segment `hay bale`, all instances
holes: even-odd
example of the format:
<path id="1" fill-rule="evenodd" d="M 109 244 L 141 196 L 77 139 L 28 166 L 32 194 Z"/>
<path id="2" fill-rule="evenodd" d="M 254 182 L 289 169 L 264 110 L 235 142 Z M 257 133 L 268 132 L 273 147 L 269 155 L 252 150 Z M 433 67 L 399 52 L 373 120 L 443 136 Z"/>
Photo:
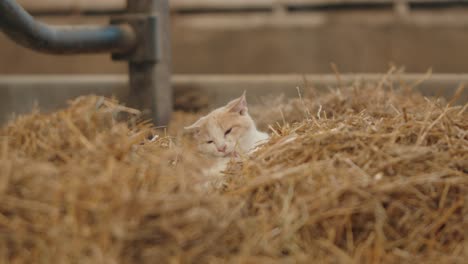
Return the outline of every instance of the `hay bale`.
<path id="1" fill-rule="evenodd" d="M 368 262 L 462 262 L 467 257 L 464 220 L 467 216 L 466 201 L 468 194 L 468 115 L 465 106 L 452 106 L 439 100 L 428 99 L 409 91 L 390 91 L 372 85 L 339 89 L 322 96 L 310 96 L 275 104 L 277 112 L 252 110 L 263 127 L 271 128 L 272 140 L 251 156 L 230 164 L 223 190 L 207 191 L 198 186 L 206 180 L 200 171 L 210 163 L 198 155 L 182 136 L 172 138 L 139 120 L 137 111 L 120 106 L 114 101 L 94 96 L 78 98 L 66 109 L 50 114 L 33 113 L 17 119 L 0 129 L 0 263 L 79 263 L 229 262 L 253 263 L 264 262 Z M 170 131 L 174 136 L 185 123 L 197 116 L 178 113 Z"/>

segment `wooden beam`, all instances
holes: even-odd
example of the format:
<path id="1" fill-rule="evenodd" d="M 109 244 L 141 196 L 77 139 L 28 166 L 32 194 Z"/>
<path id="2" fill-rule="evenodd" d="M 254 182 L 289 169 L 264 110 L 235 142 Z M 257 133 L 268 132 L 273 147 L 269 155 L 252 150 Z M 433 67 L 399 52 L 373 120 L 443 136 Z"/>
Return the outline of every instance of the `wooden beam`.
<path id="1" fill-rule="evenodd" d="M 323 5 L 354 4 L 387 4 L 395 2 L 395 0 L 371 0 L 373 1 L 367 0 L 279 0 L 280 3 L 286 5 L 310 5 L 312 6 Z"/>
<path id="2" fill-rule="evenodd" d="M 303 89 L 313 89 L 318 92 L 328 92 L 329 88 L 336 87 L 340 85 L 350 85 L 357 82 L 364 83 L 379 83 L 385 75 L 381 74 L 344 74 L 340 76 L 340 83 L 337 79 L 335 75 L 325 74 L 327 75 L 309 74 L 305 75 L 287 74 L 277 74 L 273 75 L 175 75 L 172 82 L 176 93 L 176 97 L 195 93 L 208 97 L 211 106 L 216 106 L 221 105 L 230 99 L 236 97 L 240 93 L 245 90 L 250 97 L 254 99 L 269 95 L 278 95 L 282 94 L 288 97 L 294 97 L 298 96 L 297 88 Z M 388 83 L 392 82 L 395 88 L 405 85 L 411 86 L 417 83 L 421 83 L 413 88 L 426 96 L 441 96 L 447 98 L 451 98 L 460 85 L 468 82 L 468 74 L 435 74 L 429 77 L 423 74 L 404 74 L 402 75 L 394 75 L 387 79 Z M 463 104 L 468 103 L 468 90 L 466 88 L 456 103 Z"/>
<path id="3" fill-rule="evenodd" d="M 238 0 L 234 1 L 218 0 L 172 0 L 170 5 L 173 10 L 213 9 L 253 9 L 258 8 L 271 9 L 277 6 L 318 6 L 335 5 L 384 4 L 390 4 L 395 3 L 395 0 Z M 61 0 L 18 0 L 19 4 L 29 11 L 34 13 L 71 12 L 84 12 L 88 11 L 97 12 L 120 11 L 125 9 L 126 5 L 126 0 Z M 433 3 L 444 4 L 457 3 L 461 0 L 402 0 L 408 3 Z"/>
<path id="4" fill-rule="evenodd" d="M 117 11 L 124 10 L 126 6 L 126 0 L 59 0 L 17 0 L 17 2 L 30 12 L 35 13 L 39 13 L 44 12 L 48 13 L 59 12 L 86 12 L 84 11 L 102 12 Z"/>
<path id="5" fill-rule="evenodd" d="M 409 3 L 425 3 L 432 4 L 430 3 L 441 4 L 447 4 L 461 2 L 460 0 L 278 0 L 279 3 L 286 5 L 325 5 L 360 4 L 391 4 L 399 2 L 399 1 Z"/>
<path id="6" fill-rule="evenodd" d="M 276 0 L 238 0 L 234 1 L 218 0 L 171 0 L 171 7 L 174 9 L 240 9 L 263 8 L 271 8 L 275 4 Z"/>

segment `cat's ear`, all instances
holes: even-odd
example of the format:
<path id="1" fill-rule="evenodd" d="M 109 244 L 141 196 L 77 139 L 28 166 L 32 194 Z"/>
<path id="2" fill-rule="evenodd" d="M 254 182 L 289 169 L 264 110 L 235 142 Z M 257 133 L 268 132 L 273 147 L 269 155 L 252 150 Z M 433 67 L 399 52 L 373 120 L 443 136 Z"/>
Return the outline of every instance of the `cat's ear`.
<path id="1" fill-rule="evenodd" d="M 196 121 L 196 122 L 189 126 L 183 128 L 187 131 L 197 133 L 199 132 L 201 125 L 202 118 L 200 118 L 200 119 Z"/>
<path id="2" fill-rule="evenodd" d="M 227 106 L 226 106 L 229 112 L 236 112 L 240 114 L 240 115 L 244 115 L 246 114 L 248 110 L 246 98 L 246 93 L 245 90 L 241 97 L 238 98 L 228 103 Z"/>

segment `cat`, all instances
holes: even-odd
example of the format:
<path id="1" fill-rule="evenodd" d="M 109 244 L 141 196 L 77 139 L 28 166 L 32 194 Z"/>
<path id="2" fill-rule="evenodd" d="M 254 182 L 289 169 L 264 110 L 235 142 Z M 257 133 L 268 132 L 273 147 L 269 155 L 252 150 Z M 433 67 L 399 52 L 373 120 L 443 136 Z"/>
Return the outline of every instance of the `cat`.
<path id="1" fill-rule="evenodd" d="M 245 91 L 240 97 L 231 101 L 224 106 L 216 109 L 199 119 L 191 125 L 184 129 L 193 132 L 197 145 L 199 151 L 209 157 L 217 159 L 217 163 L 214 167 L 210 169 L 211 174 L 213 171 L 219 172 L 224 170 L 230 159 L 245 155 L 255 150 L 255 148 L 269 139 L 269 134 L 258 131 L 254 121 L 248 112 L 246 97 Z"/>

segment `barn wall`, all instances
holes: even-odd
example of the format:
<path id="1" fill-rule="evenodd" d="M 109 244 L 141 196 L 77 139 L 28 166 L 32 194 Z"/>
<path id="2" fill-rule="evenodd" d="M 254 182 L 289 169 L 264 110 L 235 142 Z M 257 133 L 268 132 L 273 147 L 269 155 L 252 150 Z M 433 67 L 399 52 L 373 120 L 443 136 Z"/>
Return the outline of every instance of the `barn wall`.
<path id="1" fill-rule="evenodd" d="M 175 73 L 193 74 L 208 73 L 330 73 L 330 63 L 334 61 L 342 72 L 382 72 L 387 70 L 390 63 L 405 67 L 408 72 L 424 72 L 431 66 L 436 73 L 454 73 L 465 72 L 468 68 L 468 53 L 464 51 L 468 43 L 468 35 L 465 30 L 468 26 L 467 11 L 419 12 L 405 18 L 400 17 L 393 12 L 376 10 L 356 12 L 300 13 L 291 15 L 271 14 L 213 14 L 175 15 L 172 22 L 173 68 Z M 15 45 L 0 34 L 0 74 L 59 74 L 82 73 L 91 74 L 114 73 L 126 73 L 125 63 L 115 63 L 110 60 L 109 55 L 92 55 L 68 57 L 61 57 L 38 54 Z M 55 17 L 41 17 L 42 20 L 54 24 L 107 23 L 108 18 L 97 16 Z"/>

